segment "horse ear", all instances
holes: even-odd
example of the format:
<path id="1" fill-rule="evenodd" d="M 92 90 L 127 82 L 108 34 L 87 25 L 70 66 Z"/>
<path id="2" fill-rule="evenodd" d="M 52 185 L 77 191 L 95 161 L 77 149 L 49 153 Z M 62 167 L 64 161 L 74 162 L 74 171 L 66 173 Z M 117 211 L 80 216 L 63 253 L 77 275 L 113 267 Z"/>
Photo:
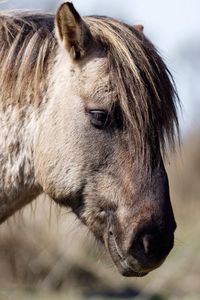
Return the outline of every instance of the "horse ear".
<path id="1" fill-rule="evenodd" d="M 66 2 L 61 5 L 57 12 L 56 17 L 56 25 L 57 37 L 68 51 L 73 59 L 77 59 L 82 58 L 85 54 L 91 41 L 92 41 L 92 36 L 88 27 L 84 21 L 76 10 L 71 2 Z"/>
<path id="2" fill-rule="evenodd" d="M 141 33 L 143 33 L 144 27 L 143 25 L 139 24 L 138 25 L 134 25 L 133 28 L 137 31 Z"/>

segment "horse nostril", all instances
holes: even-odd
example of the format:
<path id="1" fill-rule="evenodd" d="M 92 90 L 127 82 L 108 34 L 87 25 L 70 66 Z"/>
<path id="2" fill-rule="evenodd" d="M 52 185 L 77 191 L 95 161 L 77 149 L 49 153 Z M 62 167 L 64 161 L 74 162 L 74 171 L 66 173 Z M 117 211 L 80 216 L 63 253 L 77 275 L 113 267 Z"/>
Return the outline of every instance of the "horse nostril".
<path id="1" fill-rule="evenodd" d="M 173 246 L 173 234 L 170 235 L 166 232 L 159 232 L 161 231 L 154 229 L 156 230 L 146 231 L 140 231 L 134 239 L 134 240 L 130 249 L 129 250 L 129 254 L 131 255 L 138 260 L 141 264 L 146 265 L 151 265 L 156 264 L 162 261 L 168 254 L 172 248 Z"/>
<path id="2" fill-rule="evenodd" d="M 149 252 L 149 235 L 147 235 L 143 237 L 142 241 L 144 249 L 145 254 L 148 254 Z"/>
<path id="3" fill-rule="evenodd" d="M 158 234 L 145 234 L 142 238 L 142 245 L 144 253 L 146 256 L 150 256 L 149 257 L 154 255 L 159 251 L 160 245 L 159 246 L 160 239 Z"/>

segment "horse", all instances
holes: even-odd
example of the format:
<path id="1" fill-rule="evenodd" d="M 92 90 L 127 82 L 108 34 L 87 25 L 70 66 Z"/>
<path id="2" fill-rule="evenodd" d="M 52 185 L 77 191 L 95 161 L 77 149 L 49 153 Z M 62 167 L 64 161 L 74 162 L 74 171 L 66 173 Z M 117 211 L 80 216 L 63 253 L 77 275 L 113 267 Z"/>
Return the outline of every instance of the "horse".
<path id="1" fill-rule="evenodd" d="M 173 77 L 154 46 L 145 35 L 141 25 L 130 25 L 109 17 L 99 16 L 81 17 L 71 2 L 67 2 L 62 4 L 55 15 L 30 12 L 5 12 L 0 14 L 0 217 L 1 223 L 41 194 L 46 192 L 59 206 L 68 207 L 107 249 L 118 271 L 124 276 L 144 276 L 161 265 L 173 247 L 176 224 L 170 198 L 168 179 L 164 164 L 165 153 L 169 145 L 174 146 L 179 128 L 177 113 L 179 101 Z"/>

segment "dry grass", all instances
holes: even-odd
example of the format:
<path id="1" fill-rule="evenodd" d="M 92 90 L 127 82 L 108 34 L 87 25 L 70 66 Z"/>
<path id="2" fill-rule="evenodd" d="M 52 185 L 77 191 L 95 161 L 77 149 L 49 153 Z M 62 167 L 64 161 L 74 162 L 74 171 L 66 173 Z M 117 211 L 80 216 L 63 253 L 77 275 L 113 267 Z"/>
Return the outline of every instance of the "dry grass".
<path id="1" fill-rule="evenodd" d="M 39 199 L 29 207 L 0 227 L 0 299 L 4 300 L 33 299 L 43 300 L 66 299 L 82 299 L 85 295 L 91 299 L 105 299 L 128 299 L 129 295 L 133 299 L 169 299 L 173 300 L 180 299 L 200 299 L 200 287 L 199 283 L 200 277 L 200 223 L 199 219 L 200 209 L 200 136 L 196 134 L 185 141 L 181 155 L 174 156 L 168 169 L 170 175 L 171 191 L 178 227 L 175 248 L 163 266 L 143 279 L 123 279 L 115 270 L 101 247 L 95 244 L 94 240 L 83 226 L 76 220 L 72 214 L 62 209 L 61 211 L 48 199 L 43 197 Z"/>

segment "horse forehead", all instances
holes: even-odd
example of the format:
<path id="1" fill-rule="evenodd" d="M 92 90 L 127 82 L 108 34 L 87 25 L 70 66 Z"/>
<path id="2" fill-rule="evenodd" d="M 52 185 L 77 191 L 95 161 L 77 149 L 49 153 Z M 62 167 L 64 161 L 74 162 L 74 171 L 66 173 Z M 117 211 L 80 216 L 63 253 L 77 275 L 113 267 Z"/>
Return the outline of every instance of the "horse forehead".
<path id="1" fill-rule="evenodd" d="M 103 57 L 105 58 L 96 58 L 88 61 L 79 71 L 79 80 L 77 81 L 78 87 L 81 93 L 84 97 L 85 98 L 92 98 L 97 94 L 103 94 L 107 92 L 108 92 L 109 86 L 109 80 L 108 63 L 107 58 Z"/>

